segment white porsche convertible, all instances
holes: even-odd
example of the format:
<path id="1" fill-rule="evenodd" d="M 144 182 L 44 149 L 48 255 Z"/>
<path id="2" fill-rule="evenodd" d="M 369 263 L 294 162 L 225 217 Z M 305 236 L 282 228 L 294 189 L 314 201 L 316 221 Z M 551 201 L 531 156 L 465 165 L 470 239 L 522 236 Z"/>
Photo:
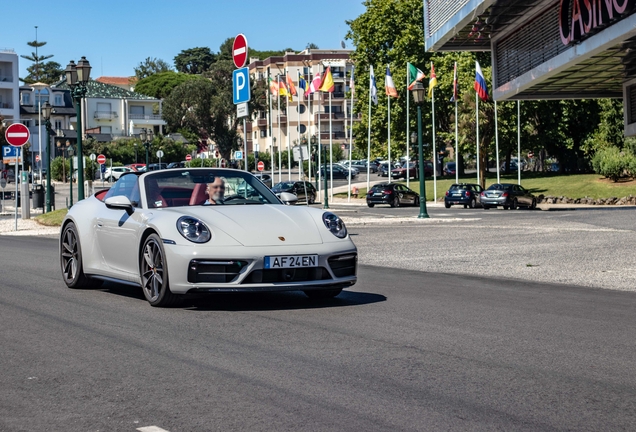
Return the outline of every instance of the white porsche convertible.
<path id="1" fill-rule="evenodd" d="M 218 292 L 302 290 L 309 298 L 330 298 L 356 283 L 357 251 L 342 220 L 331 212 L 305 206 L 293 206 L 295 195 L 282 194 L 280 199 L 253 175 L 244 171 L 225 169 L 193 168 L 125 174 L 111 187 L 75 204 L 69 211 L 62 224 L 60 242 L 60 264 L 65 283 L 71 288 L 96 287 L 106 280 L 141 286 L 146 299 L 152 306 L 168 306 L 177 302 L 183 295 Z"/>

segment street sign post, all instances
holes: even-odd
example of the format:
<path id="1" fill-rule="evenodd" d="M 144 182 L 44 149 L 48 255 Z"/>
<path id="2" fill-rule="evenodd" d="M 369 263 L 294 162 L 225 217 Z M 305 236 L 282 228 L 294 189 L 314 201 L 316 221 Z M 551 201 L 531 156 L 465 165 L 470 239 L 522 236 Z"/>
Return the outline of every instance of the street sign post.
<path id="1" fill-rule="evenodd" d="M 237 69 L 233 71 L 233 103 L 236 105 L 247 102 L 251 99 L 250 85 L 249 72 L 249 68 L 243 67 L 244 68 Z"/>
<path id="2" fill-rule="evenodd" d="M 247 61 L 248 51 L 248 45 L 246 37 L 242 34 L 238 34 L 235 38 L 233 44 L 232 53 L 233 61 L 236 67 L 240 68 L 244 67 Z"/>
<path id="3" fill-rule="evenodd" d="M 158 156 L 159 162 L 159 169 L 161 169 L 161 159 L 164 155 L 164 152 L 162 150 L 158 150 L 156 153 L 157 158 Z"/>
<path id="4" fill-rule="evenodd" d="M 234 155 L 236 160 L 242 160 L 243 158 L 243 152 L 241 151 L 235 151 L 235 155 Z"/>
<path id="5" fill-rule="evenodd" d="M 5 131 L 5 138 L 8 144 L 13 146 L 20 147 L 27 143 L 29 141 L 30 135 L 29 129 L 24 125 L 20 123 L 14 123 L 9 125 Z"/>
<path id="6" fill-rule="evenodd" d="M 257 169 L 262 172 L 264 169 L 264 163 L 263 161 L 259 161 L 257 165 Z"/>

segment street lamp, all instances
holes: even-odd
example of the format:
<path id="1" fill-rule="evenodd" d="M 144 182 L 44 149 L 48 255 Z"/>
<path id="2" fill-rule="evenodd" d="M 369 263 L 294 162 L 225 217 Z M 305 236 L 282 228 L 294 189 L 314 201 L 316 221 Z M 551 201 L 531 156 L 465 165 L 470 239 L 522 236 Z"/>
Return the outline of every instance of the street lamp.
<path id="1" fill-rule="evenodd" d="M 421 106 L 424 102 L 426 90 L 421 82 L 417 81 L 412 91 L 414 100 L 417 106 L 418 118 L 418 129 L 417 136 L 419 159 L 420 196 L 420 212 L 417 218 L 430 218 L 427 212 L 426 203 L 425 176 L 423 150 L 421 114 Z M 411 138 L 412 143 L 414 143 L 415 138 L 412 133 Z"/>
<path id="2" fill-rule="evenodd" d="M 135 165 L 138 161 L 137 146 L 137 145 L 136 141 L 134 144 L 135 158 Z"/>
<path id="3" fill-rule="evenodd" d="M 91 68 L 90 63 L 83 55 L 76 65 L 72 59 L 65 69 L 66 80 L 70 90 L 72 98 L 75 102 L 77 122 L 77 143 L 78 165 L 78 201 L 84 199 L 84 170 L 82 142 L 81 102 L 86 95 L 87 91 L 87 84 L 89 80 Z"/>
<path id="4" fill-rule="evenodd" d="M 74 150 L 72 146 L 70 145 L 70 141 L 66 140 L 66 146 L 68 150 L 68 152 L 70 163 L 70 182 L 69 180 L 70 187 L 70 191 L 69 208 L 73 206 L 73 160 Z M 78 193 L 79 195 L 79 190 Z"/>
<path id="5" fill-rule="evenodd" d="M 315 134 L 314 133 L 310 139 L 312 154 L 315 156 L 317 148 L 316 144 L 317 142 L 317 138 Z M 318 173 L 319 168 L 315 169 L 315 188 L 318 189 Z M 312 163 L 311 158 L 310 160 L 310 168 Z M 311 172 L 311 167 L 310 169 L 310 174 Z"/>
<path id="6" fill-rule="evenodd" d="M 52 112 L 52 108 L 48 100 L 44 105 L 41 110 L 41 114 L 45 121 L 45 126 L 47 134 L 46 151 L 45 155 L 46 161 L 46 178 L 47 176 L 46 185 L 46 212 L 51 212 L 51 185 L 50 152 L 51 135 L 54 132 L 51 127 L 50 117 Z M 40 182 L 41 180 L 41 174 L 40 176 Z"/>
<path id="7" fill-rule="evenodd" d="M 152 140 L 153 140 L 154 136 L 152 129 L 149 130 L 144 128 L 140 133 L 139 136 L 145 148 L 146 154 L 146 170 L 150 169 L 149 168 L 149 152 Z"/>

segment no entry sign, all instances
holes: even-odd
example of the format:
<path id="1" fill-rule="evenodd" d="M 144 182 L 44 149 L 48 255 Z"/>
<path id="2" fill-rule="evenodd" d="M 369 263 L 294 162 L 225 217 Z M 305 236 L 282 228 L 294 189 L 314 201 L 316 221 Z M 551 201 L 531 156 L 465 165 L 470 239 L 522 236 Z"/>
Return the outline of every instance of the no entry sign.
<path id="1" fill-rule="evenodd" d="M 241 68 L 245 65 L 247 61 L 248 49 L 247 38 L 242 34 L 240 34 L 235 37 L 233 44 L 232 54 L 234 63 L 237 68 Z"/>
<path id="2" fill-rule="evenodd" d="M 16 147 L 20 147 L 27 143 L 30 137 L 30 133 L 27 127 L 20 123 L 13 123 L 6 129 L 5 134 L 5 138 L 8 144 Z"/>
<path id="3" fill-rule="evenodd" d="M 264 163 L 263 161 L 259 161 L 257 165 L 258 172 L 259 171 L 263 171 L 264 169 Z"/>
<path id="4" fill-rule="evenodd" d="M 98 155 L 96 159 L 99 164 L 104 164 L 106 163 L 106 159 L 105 155 L 101 154 L 99 155 Z"/>
<path id="5" fill-rule="evenodd" d="M 192 157 L 190 154 L 187 154 L 185 157 L 186 161 L 191 161 Z"/>

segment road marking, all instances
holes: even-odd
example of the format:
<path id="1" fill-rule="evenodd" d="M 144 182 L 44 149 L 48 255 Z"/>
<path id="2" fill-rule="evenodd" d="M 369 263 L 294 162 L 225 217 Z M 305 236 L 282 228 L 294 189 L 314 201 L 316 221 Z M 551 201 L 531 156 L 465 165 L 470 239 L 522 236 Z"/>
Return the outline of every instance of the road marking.
<path id="1" fill-rule="evenodd" d="M 135 429 L 141 432 L 170 432 L 166 430 L 156 426 L 148 426 Z"/>

